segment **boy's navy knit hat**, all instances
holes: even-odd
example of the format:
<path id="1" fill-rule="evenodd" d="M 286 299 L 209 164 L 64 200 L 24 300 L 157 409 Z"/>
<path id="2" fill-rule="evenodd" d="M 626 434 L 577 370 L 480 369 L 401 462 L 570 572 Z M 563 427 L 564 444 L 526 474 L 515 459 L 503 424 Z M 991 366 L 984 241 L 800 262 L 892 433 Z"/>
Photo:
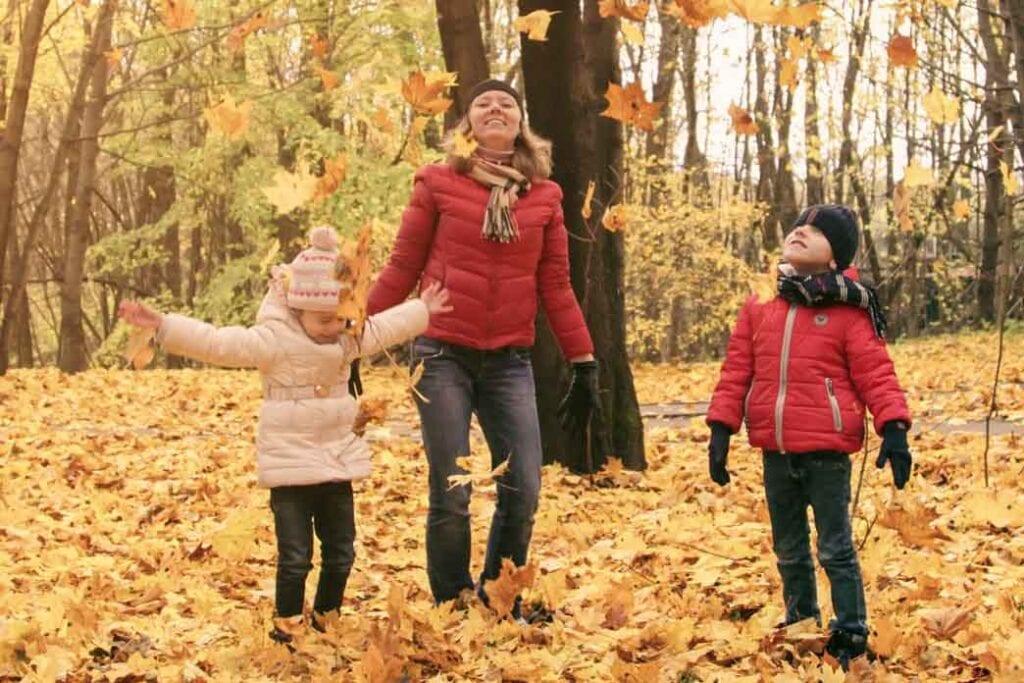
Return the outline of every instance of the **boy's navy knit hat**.
<path id="1" fill-rule="evenodd" d="M 850 266 L 856 254 L 859 244 L 859 227 L 857 217 L 848 207 L 836 204 L 821 204 L 808 207 L 800 214 L 794 223 L 793 228 L 802 225 L 812 225 L 820 230 L 830 243 L 837 266 L 837 270 L 842 271 Z"/>
<path id="2" fill-rule="evenodd" d="M 486 79 L 476 84 L 471 91 L 467 102 L 472 103 L 477 97 L 485 92 L 492 91 L 502 91 L 512 96 L 515 100 L 520 110 L 523 109 L 522 97 L 518 91 L 510 85 L 500 80 L 494 79 Z"/>

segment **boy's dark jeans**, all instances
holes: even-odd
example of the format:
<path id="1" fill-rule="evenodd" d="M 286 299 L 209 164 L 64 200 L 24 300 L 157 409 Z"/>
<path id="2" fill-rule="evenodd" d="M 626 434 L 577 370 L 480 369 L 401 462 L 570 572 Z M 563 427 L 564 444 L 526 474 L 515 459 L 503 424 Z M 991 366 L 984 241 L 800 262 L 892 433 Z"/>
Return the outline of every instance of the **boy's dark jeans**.
<path id="1" fill-rule="evenodd" d="M 787 624 L 813 617 L 820 623 L 814 568 L 811 558 L 807 506 L 812 507 L 818 537 L 817 550 L 818 559 L 829 579 L 835 617 L 829 624 L 830 630 L 867 635 L 866 610 L 862 578 L 853 542 L 849 509 L 851 464 L 848 454 L 823 451 L 797 454 L 764 453 L 764 482 L 773 535 L 773 546 L 782 580 Z"/>
<path id="2" fill-rule="evenodd" d="M 276 582 L 276 616 L 287 617 L 303 614 L 305 580 L 312 567 L 313 539 L 314 529 L 321 546 L 321 568 L 314 604 L 314 611 L 325 613 L 340 607 L 345 587 L 355 556 L 354 546 L 355 534 L 352 482 L 344 481 L 301 486 L 288 486 L 271 488 L 270 503 L 274 516 L 278 550 Z"/>
<path id="3" fill-rule="evenodd" d="M 428 578 L 436 602 L 455 599 L 462 590 L 475 587 L 469 571 L 471 538 L 469 507 L 471 491 L 469 486 L 450 486 L 448 476 L 462 473 L 455 460 L 470 453 L 469 436 L 471 415 L 476 413 L 490 450 L 492 468 L 510 457 L 509 470 L 497 481 L 497 502 L 491 525 L 480 583 L 498 577 L 503 558 L 509 558 L 519 567 L 526 563 L 539 496 L 542 451 L 530 350 L 513 346 L 485 352 L 420 336 L 413 344 L 413 364 L 424 363 L 424 372 L 416 388 L 430 403 L 417 399 L 424 444 L 429 465 L 429 506 L 426 541 Z"/>

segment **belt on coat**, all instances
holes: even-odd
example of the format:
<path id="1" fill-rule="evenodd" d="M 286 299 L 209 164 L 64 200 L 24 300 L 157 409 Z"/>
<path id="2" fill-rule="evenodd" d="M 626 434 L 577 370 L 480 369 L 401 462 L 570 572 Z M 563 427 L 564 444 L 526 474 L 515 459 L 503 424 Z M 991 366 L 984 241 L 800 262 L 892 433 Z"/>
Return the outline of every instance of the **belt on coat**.
<path id="1" fill-rule="evenodd" d="M 346 385 L 339 384 L 329 385 L 318 384 L 314 385 L 288 386 L 265 386 L 263 394 L 265 399 L 272 400 L 300 400 L 324 398 L 340 398 L 348 395 L 348 389 Z"/>

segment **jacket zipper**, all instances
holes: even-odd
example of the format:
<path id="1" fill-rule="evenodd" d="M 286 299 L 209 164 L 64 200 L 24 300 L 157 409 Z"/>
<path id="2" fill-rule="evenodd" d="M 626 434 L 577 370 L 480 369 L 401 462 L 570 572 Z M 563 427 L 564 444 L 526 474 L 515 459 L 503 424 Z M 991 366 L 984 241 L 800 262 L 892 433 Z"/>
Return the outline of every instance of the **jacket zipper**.
<path id="1" fill-rule="evenodd" d="M 744 399 L 743 406 L 743 419 L 745 423 L 749 426 L 749 405 L 754 385 L 753 379 L 750 386 Z"/>
<path id="2" fill-rule="evenodd" d="M 834 392 L 833 382 L 830 378 L 826 378 L 825 384 L 833 419 L 834 427 L 837 432 L 843 432 L 843 425 L 841 413 L 837 399 Z"/>
<path id="3" fill-rule="evenodd" d="M 785 453 L 783 441 L 783 416 L 788 380 L 788 366 L 794 325 L 798 309 L 797 304 L 791 304 L 786 318 L 781 352 L 779 382 L 779 388 L 775 406 L 776 438 L 777 445 L 780 452 Z"/>

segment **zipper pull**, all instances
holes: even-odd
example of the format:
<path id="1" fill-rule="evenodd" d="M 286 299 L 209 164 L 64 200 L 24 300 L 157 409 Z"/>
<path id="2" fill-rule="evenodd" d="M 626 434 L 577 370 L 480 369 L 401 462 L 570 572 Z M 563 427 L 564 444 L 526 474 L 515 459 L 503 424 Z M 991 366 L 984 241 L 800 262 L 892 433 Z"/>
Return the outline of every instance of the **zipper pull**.
<path id="1" fill-rule="evenodd" d="M 826 378 L 825 382 L 827 390 L 829 394 L 830 395 L 834 395 L 833 384 L 832 380 L 830 378 Z"/>

